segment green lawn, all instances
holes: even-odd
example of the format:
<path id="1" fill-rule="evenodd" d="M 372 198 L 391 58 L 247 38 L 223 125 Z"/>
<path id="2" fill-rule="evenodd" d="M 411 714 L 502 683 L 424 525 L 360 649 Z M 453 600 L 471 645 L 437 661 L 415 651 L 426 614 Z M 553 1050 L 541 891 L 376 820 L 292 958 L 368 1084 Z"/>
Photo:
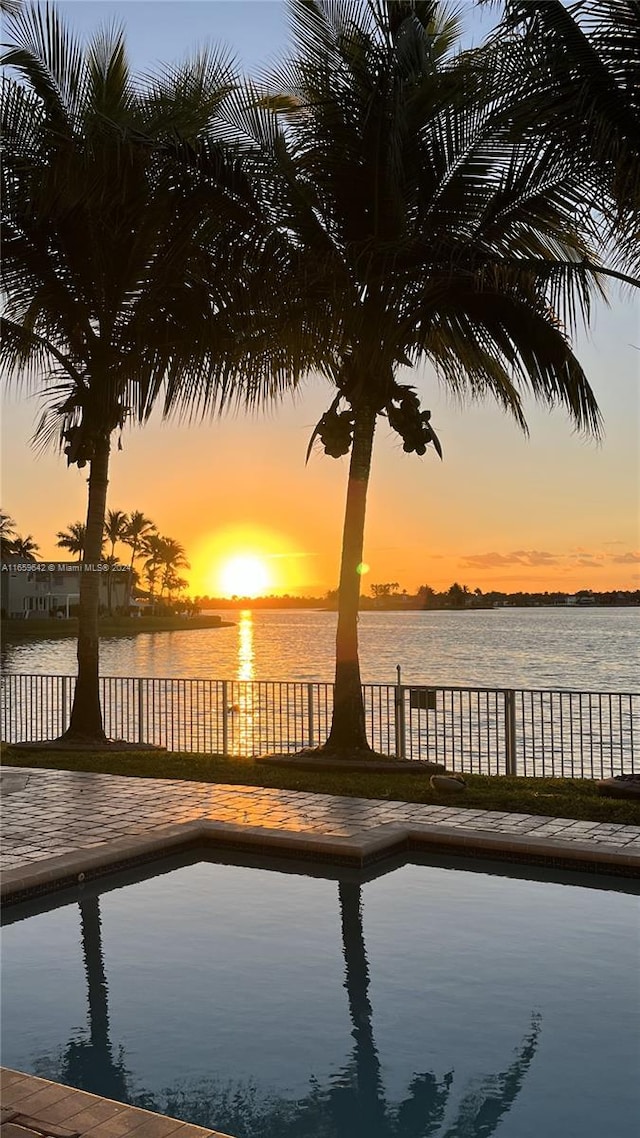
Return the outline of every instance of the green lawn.
<path id="1" fill-rule="evenodd" d="M 385 773 L 286 770 L 259 765 L 252 760 L 197 754 L 145 752 L 116 753 L 15 751 L 5 745 L 1 759 L 6 765 L 89 771 L 141 777 L 180 779 L 230 785 L 238 784 L 377 799 L 452 805 L 501 811 L 640 825 L 640 802 L 602 798 L 596 794 L 595 782 L 589 780 L 551 779 L 468 775 L 466 792 L 454 795 L 433 792 L 426 777 Z"/>

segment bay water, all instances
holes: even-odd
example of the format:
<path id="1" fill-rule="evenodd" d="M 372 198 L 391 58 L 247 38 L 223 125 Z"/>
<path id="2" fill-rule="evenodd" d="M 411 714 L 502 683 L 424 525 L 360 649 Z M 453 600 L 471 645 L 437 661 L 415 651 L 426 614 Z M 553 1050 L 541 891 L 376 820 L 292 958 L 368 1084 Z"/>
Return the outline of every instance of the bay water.
<path id="1" fill-rule="evenodd" d="M 511 608 L 462 611 L 370 611 L 360 614 L 359 629 L 362 681 L 371 683 L 395 683 L 400 664 L 403 682 L 417 684 L 633 692 L 640 687 L 640 608 L 565 607 Z M 105 639 L 101 642 L 101 674 L 109 676 L 267 680 L 329 681 L 333 679 L 337 613 L 312 610 L 252 610 L 220 612 L 231 627 L 152 633 Z M 76 642 L 72 638 L 5 643 L 1 661 L 5 673 L 74 674 L 76 670 Z"/>

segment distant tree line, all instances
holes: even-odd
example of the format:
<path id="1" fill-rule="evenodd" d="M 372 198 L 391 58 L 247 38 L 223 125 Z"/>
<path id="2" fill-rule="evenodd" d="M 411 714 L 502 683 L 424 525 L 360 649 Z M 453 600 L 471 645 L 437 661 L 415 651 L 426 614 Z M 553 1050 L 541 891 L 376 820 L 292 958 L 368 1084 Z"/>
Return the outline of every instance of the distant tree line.
<path id="1" fill-rule="evenodd" d="M 188 582 L 181 574 L 182 570 L 190 568 L 183 545 L 174 538 L 160 534 L 155 523 L 141 511 L 136 510 L 128 514 L 121 510 L 107 510 L 100 559 L 110 567 L 107 576 L 107 611 L 111 615 L 113 611 L 113 569 L 127 563 L 129 590 L 124 608 L 128 610 L 129 604 L 135 596 L 148 599 L 153 608 L 173 609 L 177 598 L 186 589 Z M 4 511 L 0 511 L 1 559 L 37 560 L 36 555 L 40 548 L 31 535 L 22 537 L 17 534 L 15 521 Z M 69 523 L 66 529 L 56 532 L 56 546 L 81 561 L 85 559 L 86 527 L 81 521 Z M 115 553 L 118 544 L 127 548 L 126 561 Z M 193 608 L 192 602 L 180 602 L 180 608 Z"/>
<path id="2" fill-rule="evenodd" d="M 450 610 L 514 607 L 564 606 L 571 602 L 580 607 L 589 605 L 610 606 L 627 606 L 640 605 L 640 590 L 631 591 L 617 590 L 604 591 L 580 590 L 574 594 L 563 591 L 528 592 L 520 591 L 510 593 L 498 590 L 491 590 L 485 593 L 479 588 L 472 589 L 455 581 L 448 589 L 438 591 L 427 585 L 421 585 L 414 595 L 400 591 L 400 586 L 394 582 L 392 586 L 370 586 L 373 595 L 361 597 L 361 609 L 366 610 L 405 610 L 409 609 Z M 338 589 L 333 589 L 321 596 L 270 595 L 259 597 L 216 597 L 208 595 L 197 595 L 187 602 L 196 610 L 249 608 L 254 609 L 306 609 L 313 608 L 335 610 L 338 604 Z"/>

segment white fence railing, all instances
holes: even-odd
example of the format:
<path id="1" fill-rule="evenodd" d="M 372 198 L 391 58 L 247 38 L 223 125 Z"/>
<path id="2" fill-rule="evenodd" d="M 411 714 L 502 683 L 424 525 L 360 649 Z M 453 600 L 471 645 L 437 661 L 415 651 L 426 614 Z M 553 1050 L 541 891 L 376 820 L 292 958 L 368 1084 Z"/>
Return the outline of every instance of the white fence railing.
<path id="1" fill-rule="evenodd" d="M 640 694 L 550 690 L 497 689 L 368 684 L 363 686 L 369 741 L 377 752 L 444 763 L 448 769 L 482 773 L 595 778 L 634 771 L 634 743 L 640 736 Z M 115 677 L 100 678 L 105 730 L 110 738 L 161 745 L 172 751 L 246 756 L 275 752 L 288 753 L 323 742 L 329 732 L 334 688 L 331 683 Z M 5 742 L 38 741 L 57 737 L 68 725 L 75 681 L 73 676 L 6 674 L 0 684 L 0 728 Z"/>

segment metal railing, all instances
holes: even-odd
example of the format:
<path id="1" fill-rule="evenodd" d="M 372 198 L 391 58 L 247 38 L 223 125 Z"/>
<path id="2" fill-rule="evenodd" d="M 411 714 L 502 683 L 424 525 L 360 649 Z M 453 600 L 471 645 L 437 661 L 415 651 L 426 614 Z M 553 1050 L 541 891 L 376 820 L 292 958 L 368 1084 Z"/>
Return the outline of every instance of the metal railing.
<path id="1" fill-rule="evenodd" d="M 375 750 L 415 760 L 428 760 L 445 764 L 448 769 L 475 773 L 597 778 L 638 771 L 639 762 L 634 767 L 634 743 L 640 736 L 640 693 L 441 687 L 400 684 L 363 684 L 368 738 Z M 105 729 L 109 738 L 160 745 L 174 751 L 245 756 L 276 752 L 288 753 L 323 742 L 331 724 L 334 686 L 330 683 L 115 677 L 101 677 L 100 684 Z M 76 678 L 72 676 L 6 674 L 0 684 L 0 728 L 4 742 L 38 741 L 59 736 L 68 724 Z"/>

